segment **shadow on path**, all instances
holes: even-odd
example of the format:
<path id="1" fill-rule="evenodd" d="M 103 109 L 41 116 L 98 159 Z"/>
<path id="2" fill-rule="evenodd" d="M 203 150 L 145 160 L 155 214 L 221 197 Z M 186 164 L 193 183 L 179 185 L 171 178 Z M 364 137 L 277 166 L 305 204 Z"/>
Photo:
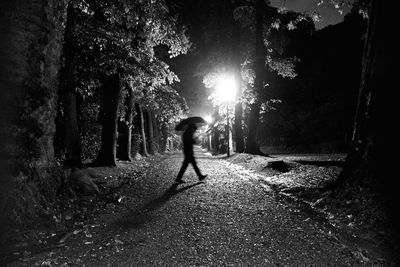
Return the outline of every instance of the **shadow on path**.
<path id="1" fill-rule="evenodd" d="M 176 195 L 193 187 L 205 183 L 202 181 L 194 184 L 188 185 L 178 189 L 179 184 L 176 183 L 166 190 L 163 195 L 155 199 L 154 199 L 147 203 L 142 207 L 128 214 L 126 217 L 118 219 L 115 223 L 117 225 L 124 228 L 137 228 L 156 217 L 156 216 L 150 214 L 151 212 L 156 210 L 160 208 L 164 204 L 175 195 Z"/>

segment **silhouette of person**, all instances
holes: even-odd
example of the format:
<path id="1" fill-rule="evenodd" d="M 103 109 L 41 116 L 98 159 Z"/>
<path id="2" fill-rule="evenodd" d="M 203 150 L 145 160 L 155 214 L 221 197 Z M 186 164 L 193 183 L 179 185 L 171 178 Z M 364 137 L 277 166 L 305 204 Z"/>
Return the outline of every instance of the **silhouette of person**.
<path id="1" fill-rule="evenodd" d="M 194 156 L 193 145 L 195 144 L 195 140 L 193 135 L 196 130 L 197 130 L 197 126 L 194 124 L 188 124 L 187 128 L 183 134 L 182 137 L 183 144 L 184 160 L 181 167 L 179 172 L 175 181 L 178 183 L 185 183 L 182 179 L 183 176 L 189 164 L 190 163 L 191 163 L 200 181 L 204 180 L 207 176 L 208 175 L 202 175 L 198 167 Z"/>

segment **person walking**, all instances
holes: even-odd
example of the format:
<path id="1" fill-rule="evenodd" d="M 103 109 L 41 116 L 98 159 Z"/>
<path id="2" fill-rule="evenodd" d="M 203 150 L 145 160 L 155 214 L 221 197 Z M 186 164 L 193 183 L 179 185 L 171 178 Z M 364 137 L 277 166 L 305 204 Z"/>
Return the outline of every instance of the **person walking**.
<path id="1" fill-rule="evenodd" d="M 207 176 L 202 174 L 197 165 L 194 155 L 193 146 L 195 143 L 194 134 L 198 127 L 194 124 L 188 124 L 187 127 L 182 136 L 183 146 L 184 160 L 181 167 L 179 172 L 176 178 L 176 183 L 185 183 L 182 179 L 183 176 L 189 164 L 190 163 L 191 163 L 200 181 L 204 180 Z"/>

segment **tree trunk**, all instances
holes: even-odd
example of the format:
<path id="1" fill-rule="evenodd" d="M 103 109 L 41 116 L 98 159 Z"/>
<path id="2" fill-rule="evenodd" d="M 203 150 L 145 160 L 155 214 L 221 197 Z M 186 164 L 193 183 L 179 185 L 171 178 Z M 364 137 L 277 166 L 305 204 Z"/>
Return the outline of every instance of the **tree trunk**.
<path id="1" fill-rule="evenodd" d="M 353 130 L 352 143 L 349 153 L 346 160 L 346 165 L 340 177 L 336 182 L 337 186 L 346 179 L 350 177 L 364 178 L 367 177 L 372 178 L 377 176 L 377 164 L 382 161 L 378 159 L 384 157 L 387 153 L 378 154 L 378 149 L 383 149 L 382 145 L 386 139 L 382 136 L 387 136 L 392 132 L 391 125 L 383 121 L 380 117 L 385 110 L 389 111 L 391 105 L 389 105 L 390 98 L 382 96 L 382 90 L 391 87 L 388 83 L 389 75 L 388 59 L 390 56 L 387 49 L 390 45 L 389 37 L 385 34 L 385 27 L 389 26 L 388 20 L 384 18 L 382 5 L 374 0 L 370 12 L 370 17 L 364 50 L 361 82 Z"/>
<path id="2" fill-rule="evenodd" d="M 243 153 L 244 151 L 244 143 L 243 126 L 242 121 L 243 123 L 243 113 L 242 104 L 241 102 L 237 102 L 235 106 L 235 124 L 234 126 L 235 132 L 236 152 L 239 153 Z"/>
<path id="3" fill-rule="evenodd" d="M 65 115 L 64 119 L 65 125 L 65 133 L 66 155 L 66 160 L 65 165 L 70 166 L 81 166 L 81 146 L 79 132 L 78 124 L 77 101 L 77 97 L 76 93 L 68 90 L 64 96 L 64 107 Z"/>
<path id="4" fill-rule="evenodd" d="M 126 107 L 126 111 L 124 120 L 118 123 L 118 142 L 117 155 L 120 160 L 124 160 L 131 161 L 131 154 L 132 134 L 133 112 L 133 92 L 129 88 L 128 96 L 125 102 Z"/>
<path id="5" fill-rule="evenodd" d="M 62 52 L 63 36 L 67 5 L 66 1 L 49 1 L 33 0 L 29 1 L 16 0 L 12 1 L 0 1 L 0 104 L 1 108 L 0 117 L 0 218 L 4 215 L 3 205 L 10 194 L 13 178 L 18 176 L 27 181 L 45 181 L 47 185 L 56 184 L 57 176 L 53 177 L 51 170 L 55 166 L 54 161 L 53 139 L 55 132 L 55 118 L 57 111 L 57 91 L 59 78 L 60 60 Z M 37 203 L 29 202 L 33 205 Z"/>
<path id="6" fill-rule="evenodd" d="M 118 112 L 118 108 L 120 100 L 121 86 L 119 74 L 113 74 L 104 78 L 102 88 L 103 92 L 102 115 L 101 113 L 102 127 L 101 146 L 100 151 L 93 165 L 100 166 L 116 166 L 116 148 L 117 130 Z"/>
<path id="7" fill-rule="evenodd" d="M 167 124 L 164 122 L 163 121 L 161 127 L 161 131 L 162 137 L 161 135 L 160 152 L 162 153 L 166 152 L 167 148 L 168 138 L 168 133 Z"/>
<path id="8" fill-rule="evenodd" d="M 155 144 L 156 144 L 155 151 L 159 153 L 162 151 L 160 151 L 161 143 L 160 128 L 160 124 L 157 118 L 157 117 L 153 111 L 152 114 L 154 134 Z"/>
<path id="9" fill-rule="evenodd" d="M 61 71 L 61 94 L 62 98 L 61 101 L 64 105 L 64 131 L 66 155 L 65 165 L 70 166 L 81 166 L 81 147 L 78 123 L 76 83 L 76 68 L 77 64 L 76 45 L 76 38 L 74 38 L 74 32 L 76 28 L 74 9 L 72 3 L 69 3 L 67 11 L 67 19 L 65 31 L 65 41 L 63 50 L 65 61 L 64 66 Z"/>
<path id="10" fill-rule="evenodd" d="M 147 143 L 145 131 L 144 118 L 143 110 L 140 104 L 139 103 L 135 103 L 136 110 L 137 114 L 137 123 L 141 140 L 140 150 L 140 154 L 147 157 L 149 155 L 147 149 Z"/>
<path id="11" fill-rule="evenodd" d="M 216 153 L 220 153 L 222 152 L 221 150 L 221 146 L 220 148 L 221 143 L 219 139 L 220 139 L 220 135 L 219 131 L 215 130 L 213 130 L 212 135 L 213 135 L 212 142 L 213 151 L 218 152 Z"/>
<path id="12" fill-rule="evenodd" d="M 0 1 L 0 31 L 1 35 L 0 42 L 0 92 L 0 102 L 2 109 L 0 117 L 0 128 L 1 150 L 1 156 L 5 156 L 8 162 L 15 162 L 22 172 L 36 169 L 45 169 L 52 164 L 54 159 L 53 140 L 55 129 L 55 122 L 60 64 L 67 5 L 66 1 L 46 2 L 37 0 L 27 1 Z M 43 179 L 47 171 L 43 170 Z"/>
<path id="13" fill-rule="evenodd" d="M 396 166 L 398 165 L 396 153 L 392 144 L 398 140 L 397 132 L 393 126 L 393 121 L 384 120 L 393 115 L 398 104 L 394 94 L 393 85 L 397 83 L 395 69 L 397 64 L 392 54 L 397 48 L 397 43 L 393 38 L 393 34 L 389 30 L 395 23 L 395 15 L 393 10 L 388 9 L 384 2 L 373 0 L 369 16 L 369 22 L 364 50 L 361 81 L 357 108 L 352 139 L 352 145 L 346 160 L 346 164 L 341 174 L 332 187 L 336 188 L 345 182 L 352 183 L 359 183 L 379 191 L 386 202 L 389 214 L 393 220 L 393 225 L 399 228 L 400 222 L 398 208 L 399 198 L 397 182 L 398 171 Z M 400 236 L 397 228 L 397 238 Z"/>
<path id="14" fill-rule="evenodd" d="M 257 0 L 256 5 L 256 32 L 255 55 L 256 55 L 254 64 L 255 74 L 254 89 L 256 93 L 256 97 L 259 97 L 264 88 L 264 62 L 265 56 L 263 40 L 263 6 L 264 8 L 263 0 Z M 257 138 L 258 134 L 259 116 L 261 105 L 260 99 L 257 99 L 255 103 L 251 105 L 251 108 L 249 120 L 249 128 L 245 152 L 251 154 L 261 154 L 259 147 Z"/>
<path id="15" fill-rule="evenodd" d="M 57 158 L 61 158 L 64 156 L 65 152 L 65 129 L 64 131 L 65 126 L 65 122 L 63 106 L 62 102 L 60 100 L 61 97 L 59 97 L 56 119 L 55 120 L 55 124 L 56 130 L 53 143 L 54 151 L 56 159 Z M 59 96 L 61 96 L 61 90 L 59 90 Z"/>
<path id="16" fill-rule="evenodd" d="M 234 20 L 234 8 L 233 4 L 230 0 L 230 18 L 232 26 L 232 39 L 230 43 L 231 47 L 231 59 L 230 59 L 237 87 L 235 111 L 234 128 L 235 133 L 236 153 L 243 153 L 244 151 L 243 121 L 243 114 L 242 103 L 240 102 L 240 98 L 242 93 L 241 88 L 241 82 L 242 80 L 241 75 L 240 44 L 241 40 L 240 31 L 238 23 Z"/>
<path id="17" fill-rule="evenodd" d="M 375 192 L 369 196 L 377 203 L 385 205 L 379 210 L 385 212 L 385 229 L 390 228 L 390 240 L 395 242 L 397 247 L 400 242 L 400 214 L 398 204 L 400 200 L 398 185 L 398 170 L 397 149 L 394 148 L 399 136 L 394 117 L 397 111 L 398 101 L 393 85 L 398 83 L 397 78 L 397 58 L 392 55 L 398 48 L 398 41 L 394 39 L 391 29 L 396 23 L 395 9 L 390 9 L 383 1 L 372 0 L 369 16 L 368 27 L 364 49 L 360 87 L 351 146 L 342 172 L 337 180 L 328 188 L 339 194 L 344 189 L 349 192 L 349 187 L 354 187 L 353 192 L 361 192 L 360 188 L 368 192 Z"/>
<path id="18" fill-rule="evenodd" d="M 260 111 L 261 103 L 257 101 L 257 102 L 251 105 L 250 106 L 250 111 L 248 127 L 248 135 L 247 139 L 245 152 L 251 154 L 257 155 L 260 154 L 260 150 L 258 142 L 258 133 L 259 115 Z"/>
<path id="19" fill-rule="evenodd" d="M 148 136 L 148 140 L 149 154 L 154 155 L 155 153 L 154 140 L 154 136 L 153 119 L 152 112 L 151 110 L 147 110 L 145 113 L 146 115 L 146 122 L 147 120 L 146 128 Z"/>

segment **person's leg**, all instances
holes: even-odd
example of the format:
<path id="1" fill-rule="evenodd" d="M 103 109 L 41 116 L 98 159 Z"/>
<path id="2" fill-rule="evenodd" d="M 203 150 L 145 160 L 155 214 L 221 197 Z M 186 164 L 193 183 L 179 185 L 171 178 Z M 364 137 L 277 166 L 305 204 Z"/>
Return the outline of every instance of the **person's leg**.
<path id="1" fill-rule="evenodd" d="M 202 175 L 197 165 L 197 163 L 194 157 L 193 156 L 190 160 L 190 162 L 192 165 L 196 173 L 199 178 L 199 180 L 202 180 L 206 178 L 208 176 L 206 175 Z"/>
<path id="2" fill-rule="evenodd" d="M 176 181 L 181 182 L 182 180 L 183 175 L 186 169 L 187 168 L 190 161 L 185 157 L 184 161 L 183 162 L 179 172 L 176 178 Z"/>
<path id="3" fill-rule="evenodd" d="M 201 176 L 201 173 L 197 165 L 197 163 L 194 157 L 192 157 L 191 159 L 190 157 L 190 162 L 192 165 L 195 171 L 198 176 Z"/>

